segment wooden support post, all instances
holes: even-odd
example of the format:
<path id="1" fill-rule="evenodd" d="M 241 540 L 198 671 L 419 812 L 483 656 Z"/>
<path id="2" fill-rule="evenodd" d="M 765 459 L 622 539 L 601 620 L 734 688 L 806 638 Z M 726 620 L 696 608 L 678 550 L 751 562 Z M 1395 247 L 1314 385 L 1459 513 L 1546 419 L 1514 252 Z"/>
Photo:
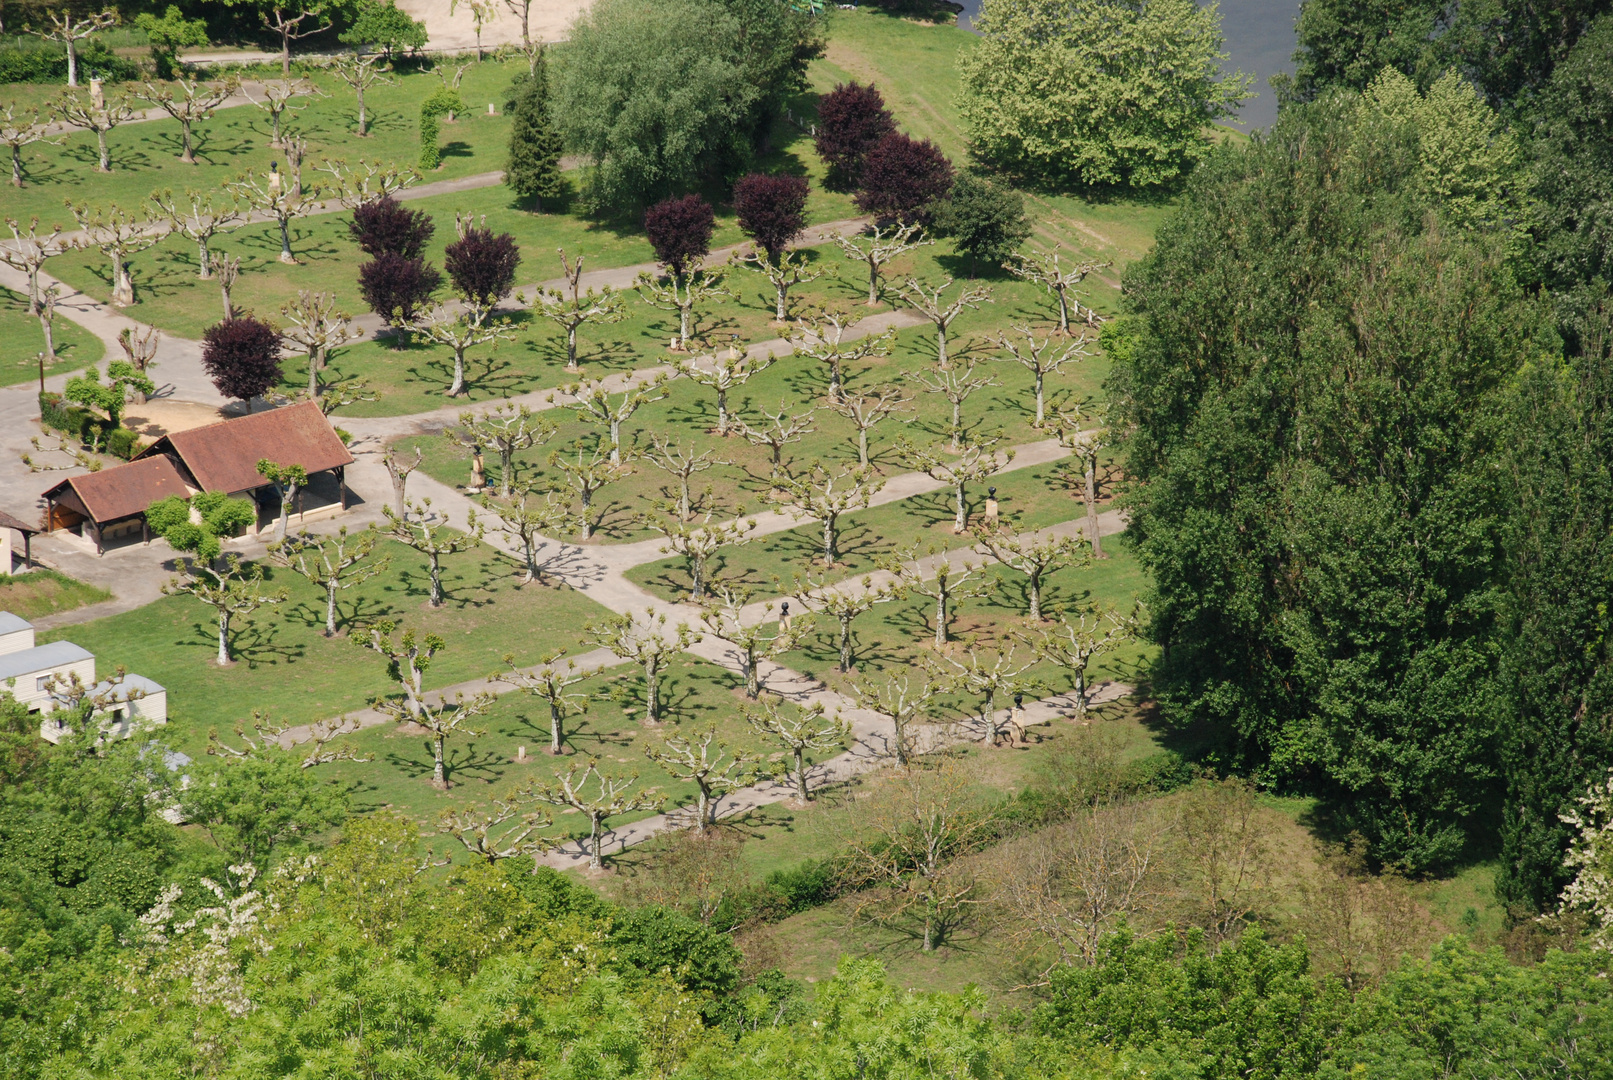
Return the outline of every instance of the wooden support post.
<path id="1" fill-rule="evenodd" d="M 30 570 L 34 567 L 31 557 L 31 538 L 32 534 L 24 532 L 25 556 L 25 570 Z"/>
<path id="2" fill-rule="evenodd" d="M 337 466 L 335 469 L 340 495 L 340 506 L 342 511 L 346 511 L 348 507 L 347 490 L 345 484 L 345 466 Z"/>

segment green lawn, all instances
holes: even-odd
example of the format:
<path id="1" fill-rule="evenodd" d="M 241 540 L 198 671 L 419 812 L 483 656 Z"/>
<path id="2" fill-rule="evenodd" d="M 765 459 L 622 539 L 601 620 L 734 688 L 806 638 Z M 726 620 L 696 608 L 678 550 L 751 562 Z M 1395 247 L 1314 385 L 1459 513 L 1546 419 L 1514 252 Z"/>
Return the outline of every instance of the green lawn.
<path id="1" fill-rule="evenodd" d="M 39 379 L 39 356 L 45 344 L 39 317 L 29 314 L 26 296 L 0 287 L 0 385 L 12 385 L 35 382 Z M 46 377 L 69 371 L 77 371 L 98 363 L 104 358 L 104 345 L 99 339 L 58 312 L 53 322 L 53 336 L 58 359 L 44 367 Z"/>
<path id="2" fill-rule="evenodd" d="M 38 568 L 27 572 L 0 578 L 0 609 L 31 620 L 111 599 L 113 595 L 105 589 L 74 579 L 48 568 Z"/>
<path id="3" fill-rule="evenodd" d="M 163 737 L 191 754 L 203 748 L 209 727 L 226 731 L 259 709 L 283 723 L 300 724 L 358 709 L 392 689 L 384 660 L 345 637 L 323 638 L 324 593 L 287 569 L 271 569 L 270 584 L 289 589 L 291 600 L 238 622 L 235 638 L 236 664 L 224 670 L 215 665 L 216 632 L 212 609 L 187 596 L 167 597 L 140 609 L 51 632 L 42 639 L 70 639 L 95 653 L 102 673 L 121 666 L 159 682 L 169 691 L 169 725 Z M 530 664 L 550 648 L 576 645 L 584 622 L 605 615 L 604 609 L 569 588 L 519 587 L 516 565 L 484 548 L 444 559 L 445 605 L 435 610 L 428 608 L 424 558 L 389 541 L 378 550 L 391 558 L 390 568 L 340 599 L 343 618 L 387 619 L 444 636 L 448 646 L 431 666 L 429 686 L 441 686 L 487 675 L 503 668 L 502 656 L 513 651 L 518 664 Z"/>

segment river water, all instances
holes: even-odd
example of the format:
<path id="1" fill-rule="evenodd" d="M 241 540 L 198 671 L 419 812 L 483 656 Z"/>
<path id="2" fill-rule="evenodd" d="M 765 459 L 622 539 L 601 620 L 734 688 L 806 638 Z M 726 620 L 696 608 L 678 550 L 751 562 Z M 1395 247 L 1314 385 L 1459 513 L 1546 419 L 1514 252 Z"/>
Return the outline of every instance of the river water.
<path id="1" fill-rule="evenodd" d="M 1227 71 L 1240 70 L 1255 77 L 1252 89 L 1259 95 L 1244 103 L 1235 124 L 1244 131 L 1268 127 L 1276 119 L 1277 103 L 1267 81 L 1273 74 L 1293 71 L 1291 56 L 1295 47 L 1294 23 L 1299 11 L 1298 0 L 1222 0 L 1220 7 L 1223 23 Z M 958 0 L 966 10 L 958 17 L 960 27 L 971 28 L 971 18 L 979 10 L 980 0 Z"/>

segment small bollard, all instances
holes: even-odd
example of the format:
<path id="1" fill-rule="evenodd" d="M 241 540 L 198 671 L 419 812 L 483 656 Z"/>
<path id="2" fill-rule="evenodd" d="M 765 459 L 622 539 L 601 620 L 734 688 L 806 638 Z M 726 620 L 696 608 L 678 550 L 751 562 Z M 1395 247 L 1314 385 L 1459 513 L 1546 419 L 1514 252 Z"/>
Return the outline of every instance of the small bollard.
<path id="1" fill-rule="evenodd" d="M 527 749 L 525 745 L 519 745 L 517 753 L 517 762 L 524 762 L 527 757 Z"/>
<path id="2" fill-rule="evenodd" d="M 496 115 L 495 107 L 494 103 L 490 102 L 488 104 L 488 115 L 492 116 Z"/>

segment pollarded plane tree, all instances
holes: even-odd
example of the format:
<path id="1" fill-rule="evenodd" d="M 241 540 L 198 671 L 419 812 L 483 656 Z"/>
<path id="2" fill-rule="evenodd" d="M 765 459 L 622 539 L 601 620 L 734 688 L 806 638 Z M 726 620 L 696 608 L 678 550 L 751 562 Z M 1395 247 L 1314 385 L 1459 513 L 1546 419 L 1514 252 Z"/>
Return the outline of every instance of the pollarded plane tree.
<path id="1" fill-rule="evenodd" d="M 944 693 L 944 687 L 935 681 L 929 673 L 903 669 L 896 671 L 881 671 L 876 676 L 856 675 L 852 681 L 850 695 L 858 709 L 874 713 L 886 719 L 891 724 L 890 753 L 902 767 L 907 767 L 924 752 L 918 729 L 922 721 L 930 716 L 935 702 Z"/>
<path id="2" fill-rule="evenodd" d="M 187 164 L 196 164 L 193 143 L 193 128 L 197 123 L 211 119 L 216 109 L 240 88 L 240 81 L 232 77 L 212 82 L 180 78 L 162 85 L 150 82 L 145 82 L 146 92 L 142 96 L 146 102 L 163 110 L 179 124 L 181 137 L 180 160 Z"/>
<path id="3" fill-rule="evenodd" d="M 334 21 L 328 16 L 331 8 L 324 0 L 297 0 L 289 4 L 280 0 L 261 0 L 253 5 L 259 7 L 260 20 L 265 27 L 279 36 L 281 41 L 282 80 L 290 80 L 290 49 L 292 41 L 318 34 L 330 29 Z M 313 21 L 304 28 L 309 19 Z"/>
<path id="4" fill-rule="evenodd" d="M 1095 559 L 1107 558 L 1102 549 L 1098 504 L 1118 473 L 1118 468 L 1105 460 L 1105 452 L 1111 449 L 1114 437 L 1108 422 L 1110 414 L 1109 406 L 1104 403 L 1061 412 L 1055 416 L 1053 424 L 1060 445 L 1070 450 L 1080 474 L 1081 494 L 1086 516 L 1084 531 Z M 1092 426 L 1082 426 L 1087 419 L 1093 420 Z"/>
<path id="5" fill-rule="evenodd" d="M 339 56 L 332 62 L 331 69 L 337 78 L 354 90 L 356 96 L 357 118 L 357 136 L 363 138 L 368 136 L 368 116 L 365 99 L 366 91 L 375 86 L 396 85 L 397 79 L 389 74 L 393 65 L 382 53 L 368 54 L 354 53 Z"/>
<path id="6" fill-rule="evenodd" d="M 804 708 L 770 696 L 760 700 L 756 706 L 742 705 L 742 711 L 753 732 L 761 738 L 781 747 L 790 756 L 794 766 L 787 777 L 793 784 L 799 801 L 806 804 L 812 797 L 808 779 L 807 754 L 814 751 L 835 750 L 844 747 L 850 736 L 849 725 L 837 718 L 829 718 L 821 701 Z"/>
<path id="7" fill-rule="evenodd" d="M 329 417 L 342 409 L 355 404 L 379 401 L 381 392 L 371 389 L 367 379 L 355 378 L 321 385 L 317 396 L 302 393 L 288 400 L 310 400 L 317 404 L 324 416 Z"/>
<path id="8" fill-rule="evenodd" d="M 765 251 L 753 250 L 742 254 L 736 253 L 732 258 L 733 265 L 744 267 L 763 274 L 774 291 L 775 305 L 775 323 L 785 325 L 790 319 L 790 293 L 797 286 L 814 282 L 828 273 L 828 268 L 809 265 L 803 253 L 798 250 L 784 250 L 776 257 L 769 256 Z"/>
<path id="9" fill-rule="evenodd" d="M 612 454 L 601 445 L 603 440 L 579 439 L 574 446 L 575 458 L 557 449 L 550 453 L 547 465 L 560 473 L 562 487 L 576 493 L 579 505 L 576 517 L 580 539 L 584 541 L 592 539 L 604 516 L 605 508 L 595 513 L 594 498 L 608 485 L 627 476 L 631 470 L 629 464 L 612 460 Z"/>
<path id="10" fill-rule="evenodd" d="M 298 768 L 307 769 L 339 761 L 366 763 L 374 759 L 370 756 L 360 756 L 351 746 L 332 743 L 361 729 L 359 722 L 349 717 L 322 720 L 303 726 L 301 739 L 295 743 L 290 742 L 292 727 L 272 721 L 268 713 L 262 710 L 254 710 L 249 721 L 237 722 L 233 731 L 241 745 L 233 746 L 223 741 L 215 729 L 209 731 L 206 753 L 211 756 L 237 760 L 266 755 L 281 754 L 296 754 Z"/>
<path id="11" fill-rule="evenodd" d="M 540 290 L 535 298 L 534 313 L 556 324 L 566 335 L 566 371 L 579 372 L 577 335 L 580 328 L 590 321 L 605 324 L 618 322 L 626 317 L 626 299 L 609 284 L 598 290 L 591 287 L 584 292 L 581 287 L 584 257 L 578 256 L 574 264 L 569 262 L 563 249 L 558 249 L 566 287 L 559 290 Z"/>
<path id="12" fill-rule="evenodd" d="M 232 321 L 236 314 L 232 300 L 233 287 L 240 273 L 240 256 L 230 256 L 220 251 L 210 251 L 208 258 L 209 276 L 216 279 L 220 289 L 224 322 Z"/>
<path id="13" fill-rule="evenodd" d="M 1070 672 L 1074 685 L 1074 721 L 1085 723 L 1089 707 L 1088 672 L 1092 661 L 1136 639 L 1142 615 L 1139 607 L 1126 616 L 1114 610 L 1095 605 L 1075 612 L 1061 614 L 1056 625 L 1040 628 L 1033 633 L 1023 630 L 1016 632 L 1016 639 L 1031 649 L 1039 660 L 1051 663 Z"/>
<path id="14" fill-rule="evenodd" d="M 508 498 L 496 498 L 484 495 L 479 501 L 480 505 L 496 518 L 496 526 L 512 545 L 517 546 L 522 556 L 525 574 L 523 585 L 542 580 L 544 563 L 539 559 L 539 550 L 548 535 L 562 532 L 571 527 L 574 517 L 568 499 L 552 491 L 537 491 L 530 483 L 522 482 L 513 487 Z"/>
<path id="15" fill-rule="evenodd" d="M 909 467 L 945 484 L 953 490 L 955 514 L 953 532 L 961 535 L 968 530 L 967 485 L 983 481 L 1012 462 L 1015 452 L 1012 447 L 1000 452 L 996 449 L 1004 439 L 1000 434 L 982 435 L 971 433 L 954 456 L 946 456 L 928 448 L 920 447 L 905 439 L 899 440 L 897 446 L 898 457 Z"/>
<path id="16" fill-rule="evenodd" d="M 352 638 L 356 645 L 383 656 L 388 662 L 388 676 L 399 685 L 408 717 L 412 718 L 420 713 L 425 694 L 424 677 L 436 655 L 447 646 L 442 636 L 432 633 L 421 634 L 413 628 L 407 628 L 395 639 L 398 626 L 393 620 L 383 619 L 365 627 L 365 636 Z"/>
<path id="17" fill-rule="evenodd" d="M 891 356 L 897 338 L 893 327 L 878 334 L 854 333 L 849 340 L 846 335 L 854 330 L 861 319 L 854 319 L 845 310 L 829 306 L 815 308 L 787 338 L 795 353 L 817 361 L 827 369 L 829 401 L 837 401 L 843 395 L 845 384 L 862 372 L 853 367 L 866 361 Z"/>
<path id="18" fill-rule="evenodd" d="M 38 142 L 49 142 L 50 129 L 54 116 L 50 105 L 27 106 L 8 101 L 0 110 L 0 144 L 9 150 L 13 185 L 18 188 L 24 187 L 23 148 Z"/>
<path id="19" fill-rule="evenodd" d="M 45 262 L 67 251 L 77 249 L 76 240 L 62 236 L 62 225 L 56 224 L 49 233 L 40 234 L 38 217 L 31 218 L 25 229 L 16 217 L 5 217 L 5 223 L 13 235 L 10 241 L 0 240 L 0 261 L 28 276 L 29 314 L 38 316 L 40 310 L 41 296 L 39 277 Z"/>
<path id="20" fill-rule="evenodd" d="M 68 125 L 92 132 L 96 135 L 98 146 L 97 171 L 103 173 L 112 172 L 107 134 L 112 130 L 137 116 L 139 112 L 131 95 L 121 92 L 106 98 L 100 91 L 98 83 L 93 83 L 94 93 L 87 96 L 73 90 L 64 90 L 52 105 L 57 116 Z"/>
<path id="21" fill-rule="evenodd" d="M 68 62 L 68 87 L 78 86 L 78 67 L 77 42 L 120 23 L 120 15 L 115 8 L 109 7 L 97 12 L 80 13 L 65 7 L 59 10 L 48 9 L 44 12 L 46 23 L 42 28 L 34 28 L 25 22 L 24 32 L 48 41 L 62 42 L 66 50 Z"/>
<path id="22" fill-rule="evenodd" d="M 1005 566 L 1025 575 L 1027 582 L 1027 618 L 1039 622 L 1043 617 L 1043 592 L 1046 578 L 1061 569 L 1086 565 L 1088 558 L 1079 537 L 1057 536 L 1048 531 L 1015 534 L 1000 526 L 988 524 L 975 530 L 977 553 L 989 556 Z"/>
<path id="23" fill-rule="evenodd" d="M 214 236 L 245 224 L 247 219 L 243 209 L 234 198 L 224 198 L 221 193 L 187 189 L 182 197 L 177 197 L 171 188 L 152 192 L 148 198 L 157 213 L 167 219 L 171 230 L 189 239 L 198 246 L 198 280 L 210 280 L 213 276 L 211 243 Z"/>
<path id="24" fill-rule="evenodd" d="M 125 362 L 142 377 L 146 378 L 148 369 L 155 366 L 153 361 L 160 338 L 160 333 L 156 327 L 125 327 L 118 333 L 118 343 L 125 355 Z M 138 382 L 130 382 L 128 389 L 134 403 L 143 405 L 146 401 L 147 395 Z"/>
<path id="25" fill-rule="evenodd" d="M 702 521 L 685 521 L 671 514 L 664 516 L 642 515 L 640 519 L 645 525 L 662 533 L 666 541 L 659 550 L 662 554 L 677 555 L 683 558 L 690 581 L 690 599 L 697 603 L 704 601 L 712 581 L 711 562 L 723 548 L 741 545 L 755 538 L 757 522 L 753 519 L 712 522 L 714 510 L 708 510 Z"/>
<path id="26" fill-rule="evenodd" d="M 404 452 L 395 447 L 388 447 L 383 454 L 382 460 L 389 476 L 393 491 L 392 509 L 395 517 L 404 518 L 407 512 L 406 499 L 406 486 L 409 475 L 422 465 L 423 451 L 418 445 L 414 450 L 414 457 L 412 462 Z"/>
<path id="27" fill-rule="evenodd" d="M 934 599 L 935 605 L 933 645 L 937 650 L 944 649 L 951 640 L 951 625 L 960 602 L 978 597 L 990 591 L 992 584 L 982 564 L 962 558 L 955 561 L 946 549 L 932 544 L 926 548 L 917 545 L 877 560 L 880 568 L 895 575 L 902 589 Z"/>
<path id="28" fill-rule="evenodd" d="M 701 196 L 691 194 L 680 198 L 663 200 L 648 209 L 644 221 L 646 234 L 664 271 L 665 282 L 660 275 L 640 274 L 638 284 L 642 299 L 660 309 L 678 311 L 680 328 L 673 350 L 689 349 L 696 305 L 707 300 L 719 301 L 730 294 L 723 286 L 724 274 L 704 267 L 715 225 L 714 212 Z"/>
<path id="29" fill-rule="evenodd" d="M 944 655 L 933 655 L 924 659 L 932 674 L 953 693 L 967 693 L 979 696 L 981 703 L 979 717 L 982 727 L 980 742 L 987 746 L 997 745 L 1003 731 L 996 714 L 996 702 L 1034 688 L 1039 684 L 1025 676 L 1035 666 L 1036 658 L 1016 662 L 1014 644 L 1010 643 L 1006 650 L 972 647 L 964 651 L 961 659 Z M 1011 741 L 1017 745 L 1022 739 L 1022 728 L 1011 731 Z"/>
<path id="30" fill-rule="evenodd" d="M 379 698 L 374 703 L 375 708 L 402 723 L 411 722 L 425 728 L 433 753 L 432 787 L 446 791 L 450 786 L 447 767 L 446 746 L 449 739 L 462 735 L 479 736 L 486 732 L 472 725 L 475 720 L 489 712 L 496 703 L 495 695 L 484 691 L 467 698 L 462 694 L 432 701 L 423 689 L 423 676 L 431 659 L 445 647 L 443 639 L 431 633 L 419 639 L 411 627 L 394 641 L 395 625 L 387 619 L 370 626 L 370 635 L 359 644 L 388 659 L 388 672 L 403 691 L 402 700 L 394 697 Z"/>
<path id="31" fill-rule="evenodd" d="M 53 285 L 43 292 L 43 301 L 39 306 L 38 315 L 45 347 L 39 355 L 40 363 L 39 373 L 40 393 L 44 393 L 44 368 L 46 363 L 54 363 L 58 357 L 54 343 L 53 328 L 56 304 L 60 294 L 60 287 Z M 126 328 L 122 333 L 129 333 Z"/>
<path id="32" fill-rule="evenodd" d="M 684 735 L 663 735 L 658 745 L 653 743 L 645 748 L 645 757 L 660 766 L 673 780 L 692 784 L 696 787 L 695 830 L 703 835 L 714 824 L 723 797 L 751 785 L 758 773 L 758 762 L 752 755 L 732 748 L 718 739 L 714 722 Z"/>
<path id="33" fill-rule="evenodd" d="M 304 289 L 299 291 L 296 300 L 281 305 L 280 312 L 286 323 L 282 331 L 284 341 L 302 348 L 308 357 L 308 377 L 307 394 L 309 399 L 318 401 L 324 389 L 319 374 L 325 368 L 329 351 L 360 335 L 351 328 L 351 317 L 337 309 L 335 294 Z"/>
<path id="34" fill-rule="evenodd" d="M 802 411 L 794 409 L 786 399 L 781 399 L 778 411 L 772 414 L 764 410 L 757 410 L 758 421 L 754 423 L 743 416 L 736 420 L 736 431 L 753 445 L 768 447 L 770 460 L 769 482 L 775 492 L 779 490 L 780 479 L 787 471 L 783 456 L 785 449 L 816 430 L 812 423 L 815 407 Z"/>
<path id="35" fill-rule="evenodd" d="M 827 407 L 851 422 L 857 432 L 859 465 L 864 468 L 870 467 L 869 432 L 877 425 L 900 411 L 915 399 L 904 395 L 900 387 L 890 384 L 885 384 L 852 394 L 842 394 L 838 400 L 831 400 Z"/>
<path id="36" fill-rule="evenodd" d="M 431 499 L 427 497 L 416 503 L 411 500 L 405 501 L 406 515 L 396 515 L 389 506 L 382 508 L 391 538 L 421 553 L 427 558 L 429 579 L 429 602 L 431 607 L 440 607 L 444 601 L 441 577 L 441 558 L 480 546 L 485 531 L 473 508 L 467 511 L 467 532 L 461 532 L 451 526 L 446 515 L 438 516 L 431 509 Z"/>
<path id="37" fill-rule="evenodd" d="M 91 209 L 83 204 L 71 205 L 71 212 L 83 232 L 85 244 L 98 248 L 112 262 L 113 278 L 111 298 L 113 306 L 126 307 L 135 303 L 134 289 L 128 261 L 136 254 L 160 242 L 164 235 L 159 225 L 153 220 L 124 211 L 114 203 L 103 209 Z"/>
<path id="38" fill-rule="evenodd" d="M 626 379 L 620 391 L 612 391 L 604 380 L 585 380 L 561 387 L 557 395 L 550 395 L 548 399 L 576 412 L 580 417 L 604 428 L 607 434 L 611 464 L 623 464 L 622 428 L 640 408 L 654 401 L 662 400 L 669 395 L 667 374 L 662 373 L 650 378 Z"/>
<path id="39" fill-rule="evenodd" d="M 962 415 L 962 411 L 969 397 L 976 391 L 1001 384 L 991 375 L 975 375 L 980 360 L 971 353 L 961 358 L 958 364 L 922 372 L 913 372 L 906 375 L 921 386 L 923 392 L 942 396 L 950 404 L 949 449 L 954 454 L 960 452 L 965 431 Z"/>
<path id="40" fill-rule="evenodd" d="M 750 379 L 771 367 L 777 359 L 772 353 L 751 354 L 737 343 L 730 348 L 715 350 L 710 357 L 680 360 L 676 366 L 677 375 L 714 391 L 716 400 L 716 424 L 712 432 L 720 437 L 726 437 L 731 433 L 734 423 L 729 407 L 729 394 L 742 388 Z"/>
<path id="41" fill-rule="evenodd" d="M 864 575 L 860 582 L 832 583 L 809 575 L 805 577 L 796 576 L 791 592 L 807 610 L 827 616 L 837 623 L 838 671 L 849 675 L 855 665 L 853 624 L 858 617 L 880 604 L 905 598 L 907 586 L 898 575 L 876 585 L 873 575 Z"/>
<path id="42" fill-rule="evenodd" d="M 714 449 L 701 450 L 691 444 L 679 445 L 674 439 L 651 432 L 649 445 L 638 450 L 636 457 L 647 462 L 667 475 L 676 485 L 675 493 L 664 486 L 661 491 L 669 503 L 665 510 L 674 515 L 679 522 L 688 522 L 695 516 L 698 502 L 710 506 L 712 499 L 709 484 L 705 494 L 697 499 L 693 491 L 696 476 L 719 466 L 729 466 L 733 463 L 718 457 Z"/>
<path id="43" fill-rule="evenodd" d="M 640 665 L 644 673 L 645 689 L 645 724 L 654 726 L 661 721 L 661 681 L 670 659 L 702 638 L 684 622 L 669 630 L 667 616 L 646 611 L 640 619 L 628 614 L 608 617 L 600 622 L 588 624 L 585 629 L 594 644 L 607 649 L 620 658 Z"/>
<path id="44" fill-rule="evenodd" d="M 1058 332 L 1066 336 L 1070 335 L 1072 317 L 1081 318 L 1082 307 L 1079 299 L 1081 292 L 1077 287 L 1093 272 L 1111 267 L 1112 262 L 1072 262 L 1066 266 L 1062 261 L 1062 254 L 1056 246 L 1052 251 L 1035 250 L 1030 253 L 1014 253 L 1006 266 L 1010 273 L 1034 284 L 1040 285 L 1058 301 Z M 1087 307 L 1084 321 L 1090 326 L 1098 320 L 1096 312 Z"/>
<path id="45" fill-rule="evenodd" d="M 637 774 L 621 776 L 604 773 L 595 758 L 583 762 L 575 762 L 562 774 L 556 774 L 555 784 L 535 786 L 531 795 L 540 801 L 572 809 L 585 816 L 589 822 L 588 856 L 590 869 L 597 871 L 603 868 L 603 826 L 610 818 L 643 811 L 659 811 L 663 803 L 656 788 L 640 789 Z"/>
<path id="46" fill-rule="evenodd" d="M 507 798 L 494 797 L 486 806 L 444 810 L 440 816 L 438 831 L 459 841 L 467 852 L 491 866 L 505 859 L 524 857 L 536 857 L 552 847 L 552 839 L 537 834 L 553 824 L 552 814 L 528 810 L 530 797 L 518 792 Z"/>
<path id="47" fill-rule="evenodd" d="M 278 227 L 282 245 L 279 262 L 296 265 L 297 260 L 291 248 L 290 222 L 311 212 L 318 205 L 314 197 L 318 190 L 311 187 L 306 190 L 290 185 L 276 172 L 265 174 L 249 171 L 226 183 L 224 190 L 256 212 L 272 218 Z"/>
<path id="48" fill-rule="evenodd" d="M 472 304 L 457 306 L 439 302 L 426 312 L 405 320 L 405 328 L 431 342 L 446 346 L 453 354 L 453 370 L 450 385 L 444 392 L 447 397 L 462 397 L 466 392 L 466 355 L 470 349 L 491 344 L 495 350 L 500 342 L 515 339 L 514 323 L 508 317 L 492 317 L 489 311 Z"/>
<path id="49" fill-rule="evenodd" d="M 388 198 L 420 181 L 422 175 L 414 167 L 393 162 L 383 163 L 379 160 L 361 161 L 355 168 L 342 159 L 323 159 L 317 170 L 331 176 L 335 186 L 333 191 L 340 205 L 351 210 Z"/>
<path id="50" fill-rule="evenodd" d="M 362 585 L 389 567 L 390 559 L 384 556 L 375 559 L 374 553 L 384 535 L 372 526 L 352 535 L 344 524 L 334 535 L 317 535 L 304 530 L 294 536 L 270 545 L 270 555 L 279 564 L 287 567 L 324 591 L 326 599 L 324 636 L 333 638 L 338 632 L 338 599 L 341 593 Z"/>
<path id="51" fill-rule="evenodd" d="M 702 621 L 711 633 L 734 647 L 746 696 L 753 701 L 758 699 L 761 689 L 760 665 L 765 661 L 772 660 L 798 647 L 812 629 L 811 617 L 799 617 L 774 623 L 770 616 L 773 610 L 771 602 L 763 604 L 760 621 L 753 621 L 744 613 L 751 596 L 750 591 L 731 588 L 718 584 L 702 609 Z"/>
<path id="52" fill-rule="evenodd" d="M 536 668 L 527 670 L 514 669 L 514 654 L 506 654 L 503 662 L 512 669 L 496 677 L 498 681 L 505 683 L 543 702 L 550 715 L 550 740 L 547 752 L 557 757 L 564 752 L 566 741 L 566 724 L 569 719 L 585 712 L 590 700 L 588 694 L 571 691 L 572 687 L 600 673 L 603 668 L 589 670 L 579 669 L 575 659 L 565 656 L 565 649 L 558 649 L 540 657 Z"/>
<path id="53" fill-rule="evenodd" d="M 884 290 L 883 269 L 898 257 L 919 247 L 933 245 L 935 241 L 924 237 L 922 223 L 889 222 L 872 224 L 863 232 L 851 237 L 837 233 L 832 238 L 847 260 L 861 263 L 867 267 L 869 279 L 867 306 L 876 306 L 881 302 Z"/>
<path id="54" fill-rule="evenodd" d="M 263 567 L 255 563 L 244 569 L 240 557 L 233 553 L 225 556 L 223 567 L 215 567 L 210 559 L 188 558 L 181 573 L 162 587 L 164 595 L 190 595 L 214 610 L 217 629 L 217 664 L 225 667 L 232 663 L 232 628 L 237 617 L 247 617 L 261 608 L 285 602 L 288 598 L 287 590 L 270 590 L 266 587 Z"/>
<path id="55" fill-rule="evenodd" d="M 499 498 L 510 499 L 517 485 L 517 454 L 544 444 L 556 433 L 555 423 L 527 406 L 506 402 L 492 409 L 478 413 L 467 411 L 459 414 L 459 426 L 448 432 L 449 438 L 461 445 L 475 450 L 490 449 L 497 455 L 500 471 L 498 490 Z"/>
<path id="56" fill-rule="evenodd" d="M 814 462 L 811 468 L 803 473 L 785 475 L 779 478 L 779 485 L 793 506 L 796 520 L 814 519 L 822 523 L 822 560 L 827 568 L 839 563 L 840 519 L 845 515 L 868 507 L 874 494 L 884 487 L 884 478 L 876 478 L 871 468 L 856 466 L 832 469 L 821 462 Z"/>
<path id="57" fill-rule="evenodd" d="M 574 658 L 565 657 L 566 648 L 559 648 L 540 657 L 537 667 L 525 670 L 514 667 L 514 654 L 504 654 L 504 662 L 510 669 L 507 673 L 493 676 L 494 681 L 503 682 L 541 701 L 547 706 L 550 722 L 550 740 L 546 751 L 554 757 L 565 753 L 567 720 L 586 712 L 591 700 L 587 693 L 572 692 L 570 688 L 604 671 L 604 667 L 580 671 Z M 564 657 L 566 666 L 561 667 L 560 662 Z"/>
<path id="58" fill-rule="evenodd" d="M 290 508 L 298 493 L 306 489 L 309 479 L 306 469 L 301 464 L 282 464 L 266 458 L 256 462 L 256 471 L 275 487 L 280 505 L 275 534 L 276 543 L 287 539 L 287 530 Z"/>
<path id="59" fill-rule="evenodd" d="M 930 286 L 914 278 L 909 278 L 898 291 L 899 298 L 910 307 L 925 317 L 936 330 L 937 367 L 945 371 L 950 362 L 948 336 L 951 326 L 964 311 L 978 308 L 980 304 L 993 302 L 991 288 L 983 285 L 962 285 L 957 296 L 949 301 L 943 297 L 955 281 L 949 277 L 938 286 Z"/>
<path id="60" fill-rule="evenodd" d="M 1009 355 L 998 358 L 1003 362 L 1016 362 L 1032 374 L 1035 402 L 1034 426 L 1040 430 L 1046 422 L 1045 380 L 1049 376 L 1055 376 L 1066 367 L 1088 359 L 1087 338 L 1079 338 L 1066 344 L 1061 350 L 1052 349 L 1053 339 L 1051 333 L 1038 342 L 1030 326 L 1021 324 L 1013 327 L 1013 337 L 1006 333 L 999 333 L 997 339 L 999 347 Z"/>

